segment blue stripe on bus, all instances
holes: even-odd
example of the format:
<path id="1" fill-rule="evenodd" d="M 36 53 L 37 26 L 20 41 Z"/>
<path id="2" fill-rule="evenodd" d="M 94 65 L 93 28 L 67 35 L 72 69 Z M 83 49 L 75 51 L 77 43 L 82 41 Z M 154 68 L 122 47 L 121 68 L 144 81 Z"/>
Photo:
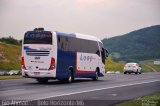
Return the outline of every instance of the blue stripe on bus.
<path id="1" fill-rule="evenodd" d="M 26 55 L 33 56 L 48 56 L 50 54 L 28 54 Z"/>
<path id="2" fill-rule="evenodd" d="M 26 50 L 35 50 L 37 49 L 33 49 L 28 46 L 24 46 L 23 49 Z"/>
<path id="3" fill-rule="evenodd" d="M 25 52 L 28 52 L 26 53 L 38 52 L 47 52 L 48 53 L 50 51 L 42 51 L 38 50 L 40 51 L 36 50 L 37 51 L 33 50 L 35 51 L 31 50 L 33 51 L 30 50 Z"/>
<path id="4" fill-rule="evenodd" d="M 27 55 L 30 56 L 49 56 L 47 55 Z"/>
<path id="5" fill-rule="evenodd" d="M 59 49 L 56 51 L 58 51 L 57 56 L 57 66 L 56 70 L 57 68 L 56 75 L 58 79 L 64 79 L 68 78 L 68 73 L 69 69 L 67 68 L 72 67 L 74 68 L 72 69 L 75 69 L 76 57 L 76 52 L 63 51 Z"/>
<path id="6" fill-rule="evenodd" d="M 96 74 L 94 73 L 87 73 L 83 74 L 75 74 L 74 77 L 79 78 L 92 78 L 96 76 Z"/>
<path id="7" fill-rule="evenodd" d="M 49 51 L 45 51 L 35 50 L 29 50 L 25 52 L 27 53 L 26 54 L 30 56 L 47 56 L 51 53 Z"/>
<path id="8" fill-rule="evenodd" d="M 37 55 L 35 54 L 40 55 L 38 54 L 44 55 L 42 54 L 46 55 L 50 53 L 25 53 L 28 55 Z"/>

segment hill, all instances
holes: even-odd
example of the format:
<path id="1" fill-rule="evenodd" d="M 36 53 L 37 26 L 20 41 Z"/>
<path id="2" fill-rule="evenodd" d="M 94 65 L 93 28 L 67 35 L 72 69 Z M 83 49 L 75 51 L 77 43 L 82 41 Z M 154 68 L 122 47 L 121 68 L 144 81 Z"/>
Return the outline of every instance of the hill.
<path id="1" fill-rule="evenodd" d="M 124 35 L 118 36 L 111 38 L 107 39 L 103 39 L 102 42 L 104 43 L 105 49 L 106 47 L 111 54 L 112 52 L 112 56 L 114 60 L 134 61 L 135 61 L 155 59 L 159 59 L 160 57 L 160 25 L 155 25 L 157 26 L 153 26 L 149 27 L 134 31 Z"/>
<path id="2" fill-rule="evenodd" d="M 20 45 L 22 44 L 22 40 L 18 40 L 14 38 L 11 36 L 7 37 L 4 37 L 0 38 L 0 42 L 7 43 L 7 44 Z"/>
<path id="3" fill-rule="evenodd" d="M 0 42 L 0 70 L 10 70 L 14 69 L 15 70 L 20 70 L 21 66 L 21 46 L 9 44 L 4 43 Z"/>

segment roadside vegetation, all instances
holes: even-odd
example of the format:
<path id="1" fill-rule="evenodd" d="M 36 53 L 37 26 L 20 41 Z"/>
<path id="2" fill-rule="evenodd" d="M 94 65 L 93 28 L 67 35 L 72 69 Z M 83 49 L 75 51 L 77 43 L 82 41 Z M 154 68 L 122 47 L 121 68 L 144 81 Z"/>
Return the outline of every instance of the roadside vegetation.
<path id="1" fill-rule="evenodd" d="M 144 70 L 144 71 L 148 72 L 152 72 L 150 71 L 155 72 L 160 72 L 160 65 L 155 65 L 153 60 L 148 60 L 144 61 L 141 61 L 140 63 L 141 65 Z"/>
<path id="2" fill-rule="evenodd" d="M 6 37 L 8 38 L 0 38 L 0 70 L 7 70 L 5 71 L 14 70 L 20 70 L 21 68 L 21 41 L 15 39 L 11 37 Z M 106 60 L 106 65 L 105 63 L 106 67 L 105 68 L 106 72 L 109 71 L 116 71 L 123 72 L 123 68 L 125 63 L 125 61 L 120 61 L 115 59 L 122 57 L 121 56 L 119 53 L 114 52 L 109 55 L 109 56 Z M 148 60 L 144 61 L 141 61 L 139 62 L 141 65 L 143 72 L 160 72 L 160 65 L 155 65 L 153 64 L 153 60 Z"/>
<path id="3" fill-rule="evenodd" d="M 125 64 L 125 62 L 114 61 L 111 57 L 110 55 L 106 60 L 106 65 L 105 63 L 106 68 L 105 66 L 106 73 L 108 71 L 115 71 L 113 72 L 117 71 L 121 71 L 119 72 L 123 73 L 123 69 Z M 139 64 L 141 65 L 142 71 L 143 72 L 160 72 L 160 65 L 155 65 L 153 60 L 146 60 L 144 61 L 140 61 Z"/>
<path id="4" fill-rule="evenodd" d="M 156 93 L 156 94 L 151 95 L 143 97 L 142 97 L 132 100 L 124 102 L 121 103 L 116 105 L 117 106 L 160 106 L 160 93 Z"/>
<path id="5" fill-rule="evenodd" d="M 20 70 L 21 64 L 20 66 L 21 62 L 21 46 L 18 45 L 8 44 L 0 42 L 0 70 Z"/>
<path id="6" fill-rule="evenodd" d="M 23 78 L 22 75 L 15 75 L 11 76 L 0 76 L 0 80 L 5 80 L 14 79 L 18 79 Z"/>
<path id="7" fill-rule="evenodd" d="M 111 59 L 111 57 L 108 57 L 106 60 L 105 66 L 107 66 L 105 68 L 106 72 L 109 71 L 118 71 L 123 72 L 124 63 L 116 62 Z"/>
<path id="8" fill-rule="evenodd" d="M 14 38 L 11 36 L 7 37 L 4 37 L 0 38 L 0 42 L 1 42 L 14 45 L 21 45 L 22 41 L 23 40 L 18 40 Z"/>

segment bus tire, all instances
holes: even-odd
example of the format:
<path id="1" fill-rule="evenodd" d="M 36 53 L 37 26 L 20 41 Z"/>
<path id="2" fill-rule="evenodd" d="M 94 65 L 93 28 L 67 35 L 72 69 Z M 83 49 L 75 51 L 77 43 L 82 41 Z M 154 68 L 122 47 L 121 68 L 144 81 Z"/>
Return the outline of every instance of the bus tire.
<path id="1" fill-rule="evenodd" d="M 93 81 L 97 81 L 98 79 L 98 71 L 96 71 L 95 74 L 96 75 L 93 79 L 92 77 Z"/>
<path id="2" fill-rule="evenodd" d="M 138 70 L 134 73 L 137 74 L 138 74 Z"/>
<path id="3" fill-rule="evenodd" d="M 69 71 L 67 82 L 70 83 L 72 83 L 74 80 L 73 72 L 71 71 Z"/>
<path id="4" fill-rule="evenodd" d="M 37 82 L 39 83 L 43 83 L 43 84 L 48 82 L 48 79 L 40 78 L 42 79 L 39 78 L 35 80 L 39 81 Z"/>

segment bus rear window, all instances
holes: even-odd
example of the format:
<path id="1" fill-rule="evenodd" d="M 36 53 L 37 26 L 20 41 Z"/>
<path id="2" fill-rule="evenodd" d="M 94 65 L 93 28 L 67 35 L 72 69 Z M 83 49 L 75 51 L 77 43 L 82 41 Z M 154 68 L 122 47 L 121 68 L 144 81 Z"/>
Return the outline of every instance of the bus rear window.
<path id="1" fill-rule="evenodd" d="M 24 44 L 52 44 L 52 33 L 50 32 L 29 32 L 25 34 L 24 39 Z"/>

